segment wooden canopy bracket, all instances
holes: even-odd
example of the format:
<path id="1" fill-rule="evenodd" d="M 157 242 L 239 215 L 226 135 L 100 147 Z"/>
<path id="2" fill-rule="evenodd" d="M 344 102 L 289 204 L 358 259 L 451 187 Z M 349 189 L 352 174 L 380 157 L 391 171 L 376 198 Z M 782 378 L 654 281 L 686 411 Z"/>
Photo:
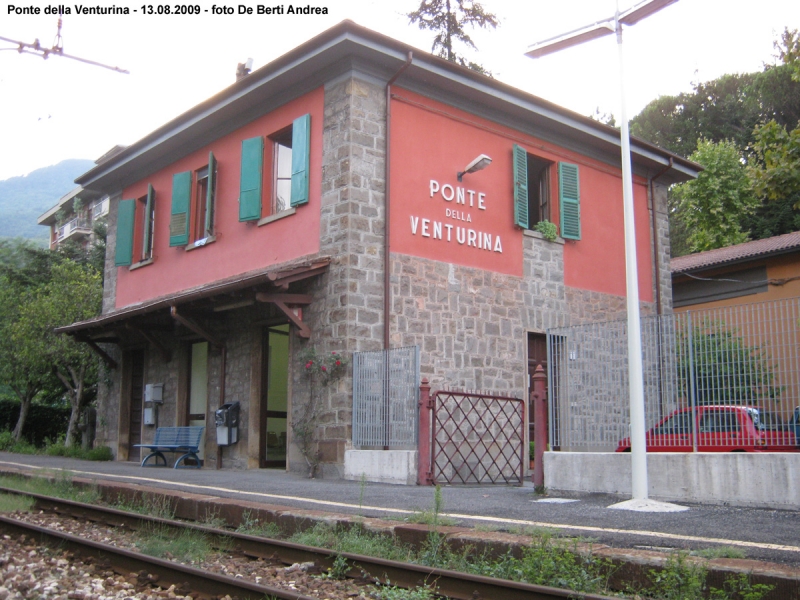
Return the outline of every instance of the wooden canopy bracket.
<path id="1" fill-rule="evenodd" d="M 118 365 L 116 361 L 112 357 L 96 344 L 93 340 L 83 337 L 75 336 L 75 339 L 80 342 L 85 343 L 99 356 L 110 369 L 116 369 Z"/>
<path id="2" fill-rule="evenodd" d="M 192 320 L 179 314 L 175 305 L 170 306 L 170 313 L 173 318 L 180 323 L 216 347 L 222 349 L 226 346 Z"/>
<path id="3" fill-rule="evenodd" d="M 282 311 L 290 321 L 298 330 L 298 334 L 302 337 L 308 339 L 311 335 L 311 331 L 307 324 L 302 321 L 301 317 L 296 314 L 292 308 L 291 308 L 285 303 L 279 300 L 272 300 L 272 303 Z"/>
<path id="4" fill-rule="evenodd" d="M 309 305 L 312 301 L 312 296 L 305 294 L 275 293 L 256 293 L 256 299 L 260 302 L 271 303 L 282 302 L 286 304 L 301 305 Z"/>
<path id="5" fill-rule="evenodd" d="M 167 363 L 171 361 L 171 352 L 149 332 L 126 322 L 126 328 L 138 333 L 157 349 L 163 360 L 163 361 Z"/>

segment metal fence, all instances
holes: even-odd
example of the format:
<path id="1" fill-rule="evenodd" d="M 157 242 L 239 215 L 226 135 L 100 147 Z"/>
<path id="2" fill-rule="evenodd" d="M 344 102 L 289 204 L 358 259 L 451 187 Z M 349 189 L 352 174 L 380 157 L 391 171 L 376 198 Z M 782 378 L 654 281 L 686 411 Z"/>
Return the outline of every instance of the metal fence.
<path id="1" fill-rule="evenodd" d="M 435 483 L 448 483 L 473 484 L 486 483 L 521 484 L 524 472 L 525 402 L 520 399 L 501 396 L 466 392 L 438 391 L 433 396 L 432 443 L 432 478 Z"/>
<path id="2" fill-rule="evenodd" d="M 800 406 L 800 298 L 790 299 L 641 318 L 647 446 L 679 446 L 688 451 L 730 445 L 737 436 L 705 435 L 710 431 L 736 433 L 741 444 L 745 431 L 734 431 L 731 423 L 704 429 L 704 419 L 717 422 L 721 416 L 712 416 L 710 406 L 748 406 L 758 410 L 747 410 L 753 423 L 755 443 L 776 448 L 794 445 L 800 425 L 796 407 Z M 550 441 L 555 448 L 573 451 L 613 451 L 630 435 L 627 351 L 627 323 L 617 321 L 548 330 L 548 369 Z"/>
<path id="3" fill-rule="evenodd" d="M 419 346 L 411 346 L 379 351 L 353 353 L 353 443 L 356 448 L 402 448 L 415 449 L 417 444 L 418 400 L 420 377 L 420 361 Z"/>

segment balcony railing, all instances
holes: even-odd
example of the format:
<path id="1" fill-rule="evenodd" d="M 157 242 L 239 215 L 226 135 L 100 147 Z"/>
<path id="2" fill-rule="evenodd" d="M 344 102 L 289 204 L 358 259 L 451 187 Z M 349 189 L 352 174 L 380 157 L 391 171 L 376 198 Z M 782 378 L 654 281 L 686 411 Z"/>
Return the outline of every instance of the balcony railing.
<path id="1" fill-rule="evenodd" d="M 92 205 L 91 212 L 91 217 L 93 221 L 99 218 L 108 214 L 109 210 L 109 198 L 105 198 Z"/>
<path id="2" fill-rule="evenodd" d="M 60 242 L 75 234 L 80 233 L 87 234 L 91 233 L 91 220 L 87 217 L 75 217 L 63 225 L 58 228 L 57 242 Z"/>

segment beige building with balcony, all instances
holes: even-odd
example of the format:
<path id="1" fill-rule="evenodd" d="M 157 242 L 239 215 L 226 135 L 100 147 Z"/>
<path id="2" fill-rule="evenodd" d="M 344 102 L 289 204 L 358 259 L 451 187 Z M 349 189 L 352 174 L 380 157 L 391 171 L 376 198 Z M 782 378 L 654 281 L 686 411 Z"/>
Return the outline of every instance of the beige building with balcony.
<path id="1" fill-rule="evenodd" d="M 60 199 L 58 203 L 38 218 L 38 224 L 50 227 L 50 233 L 49 248 L 54 249 L 68 240 L 73 240 L 85 248 L 92 239 L 94 222 L 106 216 L 109 211 L 109 199 L 107 195 L 101 195 L 78 186 Z M 76 201 L 79 209 L 75 211 Z"/>

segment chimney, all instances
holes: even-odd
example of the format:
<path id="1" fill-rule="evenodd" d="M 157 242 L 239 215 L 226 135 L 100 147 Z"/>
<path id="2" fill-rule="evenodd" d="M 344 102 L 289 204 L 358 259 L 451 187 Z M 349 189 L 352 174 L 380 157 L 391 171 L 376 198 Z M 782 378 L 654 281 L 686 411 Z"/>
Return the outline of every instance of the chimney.
<path id="1" fill-rule="evenodd" d="M 251 71 L 253 63 L 253 58 L 248 58 L 245 63 L 238 63 L 236 71 L 236 81 L 240 80 L 247 76 Z"/>

